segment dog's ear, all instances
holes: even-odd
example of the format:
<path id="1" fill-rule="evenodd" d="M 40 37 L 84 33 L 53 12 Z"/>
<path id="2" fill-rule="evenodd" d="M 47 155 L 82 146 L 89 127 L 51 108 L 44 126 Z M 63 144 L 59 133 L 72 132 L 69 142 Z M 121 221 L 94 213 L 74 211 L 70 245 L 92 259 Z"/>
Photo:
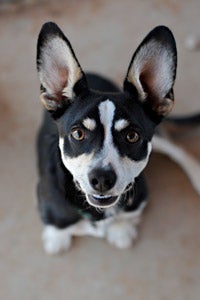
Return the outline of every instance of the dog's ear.
<path id="1" fill-rule="evenodd" d="M 139 46 L 134 54 L 128 69 L 127 75 L 124 82 L 124 90 L 132 94 L 137 94 L 141 102 L 147 104 L 158 116 L 164 116 L 170 112 L 173 106 L 174 101 L 173 96 L 173 87 L 176 75 L 177 57 L 176 44 L 172 33 L 166 26 L 158 26 L 150 32 Z"/>
<path id="2" fill-rule="evenodd" d="M 59 108 L 62 108 L 63 105 L 72 101 L 74 96 L 78 96 L 82 92 L 87 89 L 87 82 L 85 76 L 70 44 L 70 43 L 63 33 L 55 23 L 49 22 L 43 25 L 38 38 L 37 51 L 37 68 L 41 84 L 41 95 L 40 97 L 42 102 L 47 109 L 51 111 L 55 111 Z"/>

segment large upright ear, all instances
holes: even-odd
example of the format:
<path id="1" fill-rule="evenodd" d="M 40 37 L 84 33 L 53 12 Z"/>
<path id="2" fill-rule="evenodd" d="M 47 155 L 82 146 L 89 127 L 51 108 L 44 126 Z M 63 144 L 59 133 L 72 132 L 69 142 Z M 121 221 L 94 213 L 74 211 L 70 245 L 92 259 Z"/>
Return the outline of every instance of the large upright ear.
<path id="1" fill-rule="evenodd" d="M 80 93 L 83 89 L 87 89 L 87 84 L 85 76 L 78 61 L 70 44 L 70 43 L 63 33 L 55 23 L 49 22 L 44 24 L 41 30 L 38 38 L 37 51 L 37 68 L 41 84 L 41 100 L 44 105 L 48 110 L 55 111 L 63 106 L 67 102 L 72 101 L 74 95 Z"/>
<path id="2" fill-rule="evenodd" d="M 155 113 L 160 116 L 164 116 L 170 112 L 173 106 L 174 101 L 173 96 L 173 87 L 176 75 L 177 55 L 176 44 L 172 33 L 166 26 L 158 26 L 150 32 L 139 46 L 134 54 L 130 64 L 128 70 L 124 83 L 124 90 L 130 93 L 137 93 L 140 101 L 148 104 Z"/>

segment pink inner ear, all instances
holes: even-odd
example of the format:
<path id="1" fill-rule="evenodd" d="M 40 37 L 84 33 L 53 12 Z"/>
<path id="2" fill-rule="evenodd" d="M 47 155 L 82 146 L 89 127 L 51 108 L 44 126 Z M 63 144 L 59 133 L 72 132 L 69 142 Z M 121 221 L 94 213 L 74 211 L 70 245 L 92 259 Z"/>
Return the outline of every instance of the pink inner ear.
<path id="1" fill-rule="evenodd" d="M 168 47 L 164 47 L 155 41 L 153 40 L 147 43 L 147 44 L 142 46 L 139 50 L 133 62 L 132 68 L 132 72 L 133 82 L 135 82 L 139 91 L 141 95 L 144 93 L 148 93 L 149 95 L 153 95 L 160 99 L 164 98 L 171 88 L 172 88 L 173 82 L 174 67 L 173 56 L 169 48 Z"/>
<path id="2" fill-rule="evenodd" d="M 151 104 L 153 109 L 154 110 L 160 115 L 164 115 L 168 114 L 171 110 L 173 106 L 173 99 L 169 99 L 164 96 L 167 96 L 163 93 L 166 93 L 163 87 L 165 86 L 161 84 L 163 83 L 165 79 L 162 72 L 157 68 L 156 63 L 155 64 L 150 63 L 150 62 L 143 66 L 143 70 L 141 70 L 141 74 L 139 79 L 143 88 L 143 89 L 146 94 L 148 98 L 148 100 Z"/>
<path id="3" fill-rule="evenodd" d="M 172 84 L 172 80 L 170 72 L 169 66 L 166 66 L 164 62 L 158 56 L 158 59 L 153 58 L 148 62 L 145 63 L 141 71 L 140 77 L 139 79 L 144 90 L 147 93 L 151 96 L 157 97 L 161 99 L 165 97 L 170 88 Z"/>
<path id="4" fill-rule="evenodd" d="M 49 79 L 44 81 L 46 81 L 46 85 L 47 91 L 56 96 L 56 97 L 62 95 L 62 92 L 67 85 L 68 83 L 69 72 L 67 68 L 61 67 L 55 62 L 53 64 L 52 62 L 51 71 L 47 73 L 48 78 Z"/>
<path id="5" fill-rule="evenodd" d="M 56 99 L 61 98 L 63 94 L 68 98 L 73 98 L 73 90 L 74 86 L 81 76 L 82 72 L 76 59 L 73 52 L 67 42 L 60 37 L 56 35 L 54 36 L 49 36 L 43 47 L 41 51 L 40 60 L 39 73 L 40 79 L 42 86 L 46 89 L 46 93 L 52 98 Z"/>
<path id="6" fill-rule="evenodd" d="M 69 72 L 68 72 L 67 68 L 60 68 L 58 69 L 60 80 L 60 90 L 63 90 L 66 86 L 67 85 Z"/>
<path id="7" fill-rule="evenodd" d="M 149 62 L 144 65 L 140 75 L 139 79 L 142 85 L 144 92 L 149 93 L 154 86 L 155 84 L 155 67 Z"/>

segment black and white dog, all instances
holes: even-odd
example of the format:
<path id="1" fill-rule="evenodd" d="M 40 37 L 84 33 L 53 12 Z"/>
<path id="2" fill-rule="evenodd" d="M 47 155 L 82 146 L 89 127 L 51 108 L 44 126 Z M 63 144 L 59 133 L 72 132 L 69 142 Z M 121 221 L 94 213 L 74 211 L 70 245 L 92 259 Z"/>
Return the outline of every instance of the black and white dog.
<path id="1" fill-rule="evenodd" d="M 163 26 L 157 27 L 148 34 L 136 51 L 130 63 L 122 91 L 107 79 L 91 74 L 85 75 L 68 40 L 56 24 L 49 22 L 42 27 L 38 40 L 37 53 L 37 65 L 41 86 L 41 100 L 46 109 L 43 123 L 38 136 L 38 152 L 40 180 L 38 186 L 39 209 L 45 226 L 43 235 L 44 247 L 47 252 L 53 254 L 70 248 L 72 235 L 83 235 L 87 234 L 99 237 L 104 237 L 112 244 L 120 248 L 126 248 L 130 246 L 137 235 L 136 227 L 147 200 L 147 190 L 144 178 L 142 173 L 148 162 L 153 143 L 155 149 L 170 156 L 182 166 L 189 176 L 198 192 L 200 192 L 199 182 L 200 170 L 198 163 L 186 153 L 159 134 L 154 135 L 156 127 L 171 110 L 174 104 L 173 87 L 176 74 L 177 56 L 175 40 L 170 30 Z"/>

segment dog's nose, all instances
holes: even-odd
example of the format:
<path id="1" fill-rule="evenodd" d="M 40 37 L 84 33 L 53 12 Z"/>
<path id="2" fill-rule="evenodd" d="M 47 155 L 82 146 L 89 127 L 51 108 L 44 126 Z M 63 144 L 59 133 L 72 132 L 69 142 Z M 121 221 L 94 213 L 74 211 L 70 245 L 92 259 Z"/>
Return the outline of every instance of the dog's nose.
<path id="1" fill-rule="evenodd" d="M 97 168 L 93 170 L 89 173 L 89 181 L 92 187 L 97 191 L 101 193 L 103 193 L 109 191 L 115 184 L 117 178 L 116 174 L 112 168 L 113 167 L 107 167 L 105 168 Z"/>

